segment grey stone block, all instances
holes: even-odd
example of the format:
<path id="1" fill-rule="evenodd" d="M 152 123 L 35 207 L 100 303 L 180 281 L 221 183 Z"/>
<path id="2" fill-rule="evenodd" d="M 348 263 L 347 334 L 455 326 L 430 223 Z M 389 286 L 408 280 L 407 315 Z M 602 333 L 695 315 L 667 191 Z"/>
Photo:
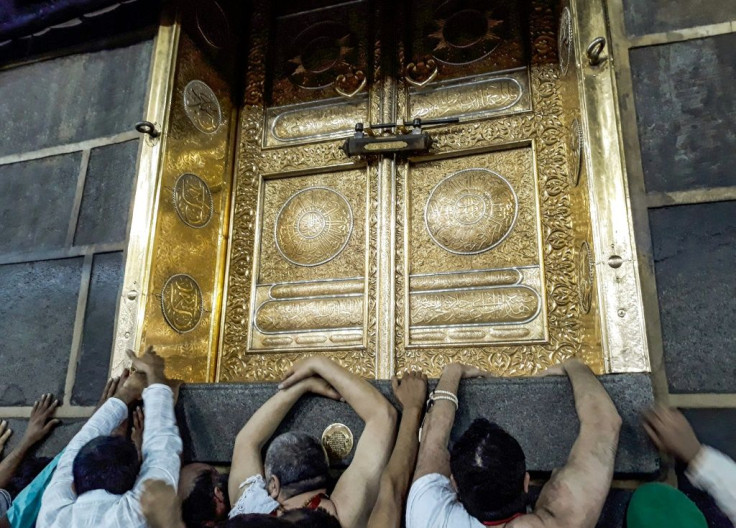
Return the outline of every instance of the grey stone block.
<path id="1" fill-rule="evenodd" d="M 34 448 L 33 454 L 37 456 L 43 456 L 54 457 L 65 448 L 74 435 L 79 431 L 86 421 L 85 419 L 62 419 L 60 425 L 55 428 L 51 434 Z M 13 433 L 5 449 L 6 456 L 20 441 L 27 427 L 28 419 L 13 418 L 7 419 Z"/>
<path id="2" fill-rule="evenodd" d="M 733 322 L 736 317 L 736 283 L 732 264 L 736 261 L 736 201 L 677 206 L 651 210 L 649 215 L 664 346 L 666 370 L 671 393 L 711 392 L 736 392 L 736 363 L 733 359 L 736 343 Z"/>
<path id="3" fill-rule="evenodd" d="M 112 347 L 116 308 L 123 277 L 124 264 L 122 252 L 95 255 L 92 269 L 90 289 L 85 314 L 82 342 L 77 364 L 75 381 L 71 401 L 73 405 L 90 406 L 96 404 L 107 381 Z"/>
<path id="4" fill-rule="evenodd" d="M 138 148 L 138 140 L 94 149 L 91 153 L 74 241 L 75 245 L 122 242 L 126 240 L 128 220 L 130 213 L 130 202 L 133 191 Z"/>
<path id="5" fill-rule="evenodd" d="M 147 87 L 152 47 L 152 40 L 146 40 L 126 47 L 68 56 L 10 69 L 0 72 L 0 155 L 29 151 L 111 135 L 131 130 L 134 124 L 141 119 Z"/>
<path id="6" fill-rule="evenodd" d="M 0 406 L 31 405 L 40 394 L 50 392 L 62 399 L 73 335 L 83 258 L 71 258 L 0 266 L 0 335 L 3 341 L 0 347 L 0 363 L 3 373 L 0 377 Z"/>
<path id="7" fill-rule="evenodd" d="M 724 2 L 720 0 L 623 0 L 624 14 L 627 31 L 630 35 L 642 35 L 682 29 L 730 21 L 736 18 L 736 4 L 732 2 Z"/>
<path id="8" fill-rule="evenodd" d="M 462 382 L 459 396 L 461 403 L 452 435 L 454 441 L 476 417 L 485 417 L 499 423 L 518 439 L 526 453 L 528 469 L 547 472 L 564 464 L 578 432 L 578 424 L 570 385 L 567 378 L 542 378 L 469 380 Z M 229 465 L 236 434 L 247 420 L 277 389 L 274 383 L 248 384 L 186 385 L 182 389 L 176 412 L 185 446 L 184 460 L 196 460 Z M 623 426 L 616 463 L 616 473 L 651 476 L 659 470 L 659 458 L 639 423 L 639 411 L 651 405 L 653 400 L 651 383 L 647 374 L 606 375 L 601 379 L 623 417 Z M 276 432 L 300 430 L 319 438 L 329 424 L 339 422 L 349 426 L 357 440 L 363 430 L 363 423 L 347 404 L 312 396 L 307 396 L 301 399 Z M 374 384 L 395 406 L 389 382 L 379 381 Z"/>
<path id="9" fill-rule="evenodd" d="M 736 94 L 732 88 L 736 82 L 736 62 L 733 57 L 733 50 L 736 45 L 736 33 L 670 44 L 632 49 L 630 56 L 642 158 L 647 190 L 664 192 L 729 185 L 736 185 L 736 130 L 732 118 L 736 113 Z"/>
<path id="10" fill-rule="evenodd" d="M 720 408 L 699 408 L 697 409 L 683 409 L 683 413 L 691 424 L 701 442 L 717 449 L 736 460 L 736 409 Z"/>
<path id="11" fill-rule="evenodd" d="M 75 153 L 45 158 L 21 163 L 0 166 L 0 252 L 4 254 L 20 254 L 32 251 L 59 249 L 64 246 L 73 207 L 77 181 L 80 168 L 81 154 Z"/>

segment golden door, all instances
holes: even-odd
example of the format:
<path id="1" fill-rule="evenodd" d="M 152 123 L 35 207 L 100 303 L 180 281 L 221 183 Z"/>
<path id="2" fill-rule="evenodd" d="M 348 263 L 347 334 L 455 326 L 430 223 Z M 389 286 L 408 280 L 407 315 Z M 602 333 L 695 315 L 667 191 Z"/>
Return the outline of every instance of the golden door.
<path id="1" fill-rule="evenodd" d="M 546 0 L 514 1 L 460 0 L 387 2 L 359 0 L 339 3 L 257 2 L 242 16 L 248 27 L 246 40 L 236 43 L 229 7 L 211 1 L 182 11 L 176 29 L 172 98 L 163 136 L 157 217 L 149 244 L 148 292 L 140 332 L 140 344 L 157 344 L 171 360 L 174 373 L 192 381 L 274 381 L 298 359 L 319 353 L 366 377 L 383 379 L 416 367 L 435 377 L 446 363 L 460 360 L 505 376 L 531 374 L 576 355 L 597 371 L 645 370 L 648 366 L 642 335 L 617 353 L 610 309 L 599 298 L 613 295 L 595 271 L 603 266 L 606 222 L 599 207 L 618 190 L 592 182 L 599 154 L 589 139 L 597 135 L 585 104 L 586 79 L 581 67 L 601 68 L 604 42 L 592 41 L 586 58 L 581 56 L 575 21 L 593 15 L 574 11 L 576 6 Z M 408 157 L 390 153 L 350 158 L 340 147 L 359 122 L 379 137 L 400 132 L 416 119 L 457 119 L 427 130 L 435 140 L 429 152 Z M 635 276 L 615 291 L 614 297 L 637 292 Z M 642 326 L 636 298 L 627 323 Z M 240 68 L 236 56 L 248 54 Z"/>

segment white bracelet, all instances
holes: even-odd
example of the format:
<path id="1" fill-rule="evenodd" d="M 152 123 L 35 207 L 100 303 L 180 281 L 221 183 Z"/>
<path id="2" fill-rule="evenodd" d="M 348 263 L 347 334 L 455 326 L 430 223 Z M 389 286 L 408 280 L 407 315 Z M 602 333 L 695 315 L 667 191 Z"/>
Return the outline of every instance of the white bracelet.
<path id="1" fill-rule="evenodd" d="M 456 394 L 449 391 L 441 390 L 435 390 L 431 392 L 433 393 L 431 394 L 441 394 L 449 396 L 453 398 L 457 399 L 457 395 Z"/>
<path id="2" fill-rule="evenodd" d="M 457 411 L 459 406 L 457 398 L 443 395 L 438 395 L 440 396 L 433 396 L 432 399 L 433 402 L 444 400 L 452 402 L 455 406 L 455 407 Z"/>

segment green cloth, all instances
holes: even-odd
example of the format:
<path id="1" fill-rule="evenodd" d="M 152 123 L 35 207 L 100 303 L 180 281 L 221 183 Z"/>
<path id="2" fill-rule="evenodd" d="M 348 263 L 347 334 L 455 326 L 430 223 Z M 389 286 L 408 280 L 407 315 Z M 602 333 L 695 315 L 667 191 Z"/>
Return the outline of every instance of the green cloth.
<path id="1" fill-rule="evenodd" d="M 680 491 L 670 486 L 659 483 L 649 483 L 638 488 L 634 494 L 628 506 L 627 515 L 627 528 L 708 528 L 707 522 L 703 514 L 691 500 Z"/>
<path id="2" fill-rule="evenodd" d="M 7 513 L 8 519 L 12 528 L 34 528 L 40 510 L 42 497 L 46 488 L 50 482 L 59 460 L 63 453 L 62 451 L 38 474 L 34 480 L 17 495 Z"/>

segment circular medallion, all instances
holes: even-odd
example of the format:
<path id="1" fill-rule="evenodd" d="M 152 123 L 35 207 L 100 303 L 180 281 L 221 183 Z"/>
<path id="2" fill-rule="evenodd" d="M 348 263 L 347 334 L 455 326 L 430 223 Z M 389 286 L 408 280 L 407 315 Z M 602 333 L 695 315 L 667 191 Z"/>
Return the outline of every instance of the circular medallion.
<path id="1" fill-rule="evenodd" d="M 592 303 L 592 296 L 594 281 L 594 273 L 591 252 L 586 240 L 581 245 L 578 252 L 577 259 L 578 293 L 582 313 L 585 314 L 589 313 Z"/>
<path id="2" fill-rule="evenodd" d="M 568 158 L 570 182 L 571 186 L 577 186 L 579 182 L 582 169 L 583 151 L 583 133 L 581 125 L 577 118 L 575 118 L 572 123 L 570 133 L 570 141 L 568 154 Z"/>
<path id="3" fill-rule="evenodd" d="M 302 266 L 314 266 L 322 264 L 336 257 L 348 243 L 353 227 L 352 211 L 346 199 L 336 191 L 326 188 L 311 188 L 297 192 L 288 199 L 277 216 L 275 227 L 275 239 L 277 248 L 283 257 L 290 262 Z"/>
<path id="4" fill-rule="evenodd" d="M 163 315 L 167 323 L 178 333 L 185 333 L 194 329 L 198 324 L 201 318 L 203 310 L 202 296 L 200 288 L 196 281 L 190 276 L 186 274 L 178 274 L 170 277 L 166 282 L 161 292 L 161 303 Z"/>
<path id="5" fill-rule="evenodd" d="M 206 226 L 212 217 L 213 211 L 213 201 L 211 192 L 208 186 L 202 179 L 195 175 L 190 173 L 186 173 L 179 176 L 174 186 L 173 199 L 174 207 L 180 219 L 189 226 L 195 228 L 202 228 Z"/>
<path id="6" fill-rule="evenodd" d="M 292 82 L 299 87 L 307 89 L 321 89 L 332 85 L 340 74 L 347 75 L 350 70 L 350 66 L 356 64 L 358 60 L 357 52 L 358 48 L 355 38 L 348 27 L 335 21 L 322 20 L 306 28 L 294 37 L 291 46 L 291 53 L 284 66 Z"/>
<path id="7" fill-rule="evenodd" d="M 230 28 L 227 16 L 218 2 L 214 0 L 203 1 L 199 0 L 196 4 L 196 9 L 195 13 L 197 28 L 204 39 L 213 49 L 222 49 L 228 45 L 230 36 Z"/>
<path id="8" fill-rule="evenodd" d="M 490 55 L 502 41 L 499 32 L 505 21 L 494 17 L 492 11 L 478 5 L 478 3 L 466 0 L 446 0 L 437 7 L 434 13 L 434 31 L 426 35 L 426 44 L 435 58 L 444 63 L 458 65 L 472 63 L 483 59 Z"/>
<path id="9" fill-rule="evenodd" d="M 558 35 L 558 50 L 561 75 L 563 76 L 568 72 L 569 64 L 572 54 L 572 27 L 571 14 L 569 8 L 565 7 L 563 10 L 560 20 Z"/>
<path id="10" fill-rule="evenodd" d="M 222 114 L 219 102 L 215 94 L 207 84 L 199 80 L 192 80 L 185 86 L 183 94 L 183 98 L 185 113 L 196 128 L 202 132 L 210 134 L 216 132 L 222 124 Z"/>
<path id="11" fill-rule="evenodd" d="M 513 227 L 518 213 L 518 202 L 515 192 L 507 180 L 491 170 L 480 168 L 473 168 L 459 171 L 448 176 L 435 186 L 431 192 L 425 207 L 425 225 L 433 241 L 448 252 L 459 254 L 477 254 L 493 248 L 505 239 Z"/>
<path id="12" fill-rule="evenodd" d="M 354 440 L 352 432 L 346 425 L 339 423 L 333 423 L 326 428 L 323 433 L 321 439 L 322 445 L 331 461 L 339 461 L 348 457 L 354 445 Z"/>

